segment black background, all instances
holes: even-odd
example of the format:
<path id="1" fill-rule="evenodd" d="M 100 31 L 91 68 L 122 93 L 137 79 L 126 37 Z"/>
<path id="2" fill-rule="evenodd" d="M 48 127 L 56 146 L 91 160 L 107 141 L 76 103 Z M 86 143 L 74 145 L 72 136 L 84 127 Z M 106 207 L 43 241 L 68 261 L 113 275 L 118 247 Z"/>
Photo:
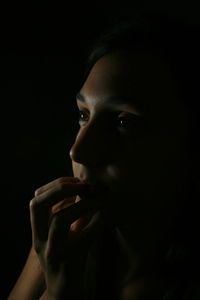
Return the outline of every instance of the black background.
<path id="1" fill-rule="evenodd" d="M 131 8 L 125 4 L 98 2 L 85 6 L 85 2 L 81 4 L 76 2 L 68 7 L 57 4 L 30 4 L 10 3 L 5 7 L 0 9 L 0 113 L 0 126 L 1 130 L 0 143 L 1 154 L 0 159 L 1 184 L 0 244 L 1 254 L 0 258 L 1 282 L 0 299 L 5 299 L 17 277 L 23 265 L 31 244 L 31 232 L 29 222 L 29 202 L 36 188 L 58 177 L 71 175 L 71 168 L 68 153 L 76 131 L 76 115 L 74 111 L 74 99 L 79 87 L 83 63 L 92 40 L 103 28 L 123 17 L 129 16 L 136 11 L 151 10 L 164 10 L 173 15 L 181 15 L 193 23 L 200 23 L 199 9 L 197 2 L 154 2 L 144 1 L 139 4 L 133 2 Z"/>

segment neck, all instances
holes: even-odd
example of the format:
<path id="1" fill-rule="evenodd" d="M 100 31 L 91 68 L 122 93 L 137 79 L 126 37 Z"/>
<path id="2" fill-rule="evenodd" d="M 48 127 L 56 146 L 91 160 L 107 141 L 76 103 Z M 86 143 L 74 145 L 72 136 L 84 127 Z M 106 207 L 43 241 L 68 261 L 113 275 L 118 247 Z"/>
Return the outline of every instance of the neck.
<path id="1" fill-rule="evenodd" d="M 142 276 L 147 276 L 153 273 L 159 272 L 160 270 L 163 259 L 167 252 L 169 245 L 166 235 L 164 235 L 161 237 L 153 232 L 152 234 L 145 232 L 140 231 L 139 236 L 133 233 L 129 236 L 127 232 L 125 232 L 119 228 L 116 229 L 119 243 L 122 250 L 123 255 L 127 258 L 127 262 L 129 266 L 129 276 L 136 278 Z M 166 236 L 166 240 L 162 239 Z"/>
<path id="2" fill-rule="evenodd" d="M 134 293 L 142 293 L 142 290 L 146 289 L 150 290 L 155 288 L 159 281 L 160 290 L 157 287 L 157 292 L 162 293 L 165 288 L 165 280 L 160 276 L 161 260 L 157 255 L 159 251 L 158 247 L 151 238 L 151 243 L 147 244 L 145 250 L 141 251 L 141 243 L 139 247 L 134 247 L 135 244 L 131 240 L 127 241 L 127 238 L 119 228 L 114 228 L 111 230 L 106 230 L 96 246 L 95 257 L 97 262 L 96 269 L 97 279 L 96 277 L 98 299 L 105 297 L 105 290 L 109 299 L 118 299 L 117 295 L 123 293 L 130 286 L 134 288 Z"/>

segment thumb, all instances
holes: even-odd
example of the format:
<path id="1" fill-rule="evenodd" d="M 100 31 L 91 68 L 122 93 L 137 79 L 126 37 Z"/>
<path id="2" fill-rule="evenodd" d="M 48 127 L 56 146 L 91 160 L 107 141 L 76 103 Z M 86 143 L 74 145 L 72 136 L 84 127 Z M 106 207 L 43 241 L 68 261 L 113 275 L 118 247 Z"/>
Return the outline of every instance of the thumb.
<path id="1" fill-rule="evenodd" d="M 97 240 L 103 233 L 108 225 L 108 220 L 106 214 L 102 210 L 98 210 L 96 213 L 91 216 L 89 221 L 87 225 L 81 230 L 79 238 L 82 242 L 85 242 L 82 244 L 88 245 L 95 240 Z"/>

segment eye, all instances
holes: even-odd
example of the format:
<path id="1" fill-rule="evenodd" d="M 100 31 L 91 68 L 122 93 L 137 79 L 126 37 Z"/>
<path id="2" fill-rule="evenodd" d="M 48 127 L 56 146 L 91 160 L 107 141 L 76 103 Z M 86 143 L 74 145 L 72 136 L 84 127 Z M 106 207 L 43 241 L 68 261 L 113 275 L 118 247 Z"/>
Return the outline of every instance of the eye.
<path id="1" fill-rule="evenodd" d="M 89 119 L 89 113 L 87 111 L 83 110 L 79 110 L 79 115 L 78 119 L 79 123 L 83 123 L 88 121 Z"/>
<path id="2" fill-rule="evenodd" d="M 130 113 L 120 113 L 118 116 L 117 122 L 119 127 L 123 127 L 124 128 L 132 126 L 138 122 L 138 116 L 136 115 L 134 115 Z"/>
<path id="3" fill-rule="evenodd" d="M 128 125 L 129 121 L 128 118 L 123 116 L 122 117 L 118 117 L 117 123 L 119 127 L 124 128 L 128 127 L 129 123 Z"/>
<path id="4" fill-rule="evenodd" d="M 122 130 L 125 131 L 136 131 L 134 132 L 141 130 L 142 126 L 142 116 L 131 113 L 123 112 L 119 114 L 117 118 L 117 127 Z"/>

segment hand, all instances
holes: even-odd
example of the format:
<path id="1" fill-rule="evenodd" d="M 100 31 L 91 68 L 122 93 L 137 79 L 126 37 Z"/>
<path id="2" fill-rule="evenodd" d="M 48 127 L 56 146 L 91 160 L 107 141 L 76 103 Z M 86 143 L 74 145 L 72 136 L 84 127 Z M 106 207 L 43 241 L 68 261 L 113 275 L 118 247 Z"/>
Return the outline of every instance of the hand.
<path id="1" fill-rule="evenodd" d="M 90 190 L 90 186 L 73 177 L 60 178 L 36 190 L 35 196 L 30 203 L 30 211 L 32 232 L 33 244 L 35 250 L 38 255 L 45 277 L 47 289 L 48 299 L 64 299 L 70 296 L 70 299 L 78 299 L 84 291 L 84 275 L 88 254 L 91 244 L 95 239 L 97 232 L 101 227 L 97 217 L 98 213 L 99 205 L 90 199 L 89 201 L 86 196 Z M 80 197 L 76 195 L 82 195 L 84 200 L 79 201 Z"/>

